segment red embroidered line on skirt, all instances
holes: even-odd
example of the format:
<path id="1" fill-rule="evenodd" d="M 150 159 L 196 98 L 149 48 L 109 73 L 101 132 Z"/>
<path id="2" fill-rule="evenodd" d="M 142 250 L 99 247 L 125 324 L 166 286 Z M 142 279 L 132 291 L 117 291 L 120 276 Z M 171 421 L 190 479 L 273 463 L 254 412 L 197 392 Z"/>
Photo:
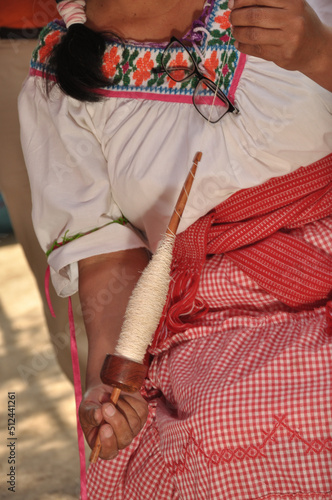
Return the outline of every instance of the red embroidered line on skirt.
<path id="1" fill-rule="evenodd" d="M 323 452 L 332 453 L 332 442 L 331 438 L 315 438 L 310 440 L 301 435 L 301 433 L 286 423 L 286 415 L 279 416 L 273 415 L 275 422 L 272 428 L 268 431 L 262 431 L 265 436 L 261 443 L 244 445 L 234 448 L 228 447 L 210 452 L 206 452 L 202 442 L 196 439 L 192 430 L 190 430 L 186 444 L 184 446 L 184 456 L 182 460 L 169 462 L 166 465 L 171 475 L 175 475 L 183 473 L 188 470 L 187 462 L 191 455 L 201 455 L 210 465 L 228 464 L 235 461 L 242 461 L 246 459 L 255 459 L 259 457 L 268 457 L 264 451 L 268 445 L 272 445 L 278 441 L 277 435 L 280 430 L 285 429 L 289 434 L 288 439 L 289 443 L 295 440 L 301 442 L 305 446 L 304 454 L 313 453 L 317 455 Z"/>

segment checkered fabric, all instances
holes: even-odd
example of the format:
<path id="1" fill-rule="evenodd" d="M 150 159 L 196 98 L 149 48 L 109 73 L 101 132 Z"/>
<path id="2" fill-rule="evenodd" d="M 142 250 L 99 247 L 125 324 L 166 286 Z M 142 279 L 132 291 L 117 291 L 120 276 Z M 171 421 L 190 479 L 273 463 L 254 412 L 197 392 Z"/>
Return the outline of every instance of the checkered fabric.
<path id="1" fill-rule="evenodd" d="M 186 330 L 169 337 L 155 349 L 145 390 L 150 402 L 150 414 L 145 427 L 128 448 L 121 451 L 114 461 L 97 460 L 88 470 L 88 496 L 89 500 L 291 500 L 332 500 L 332 380 L 332 333 L 328 326 L 332 316 L 332 304 L 301 310 L 285 304 L 262 288 L 226 255 L 215 255 L 205 261 L 196 296 L 210 308 L 203 317 L 197 316 Z M 291 236 L 318 249 L 327 256 L 332 256 L 332 217 L 326 217 L 289 231 Z"/>

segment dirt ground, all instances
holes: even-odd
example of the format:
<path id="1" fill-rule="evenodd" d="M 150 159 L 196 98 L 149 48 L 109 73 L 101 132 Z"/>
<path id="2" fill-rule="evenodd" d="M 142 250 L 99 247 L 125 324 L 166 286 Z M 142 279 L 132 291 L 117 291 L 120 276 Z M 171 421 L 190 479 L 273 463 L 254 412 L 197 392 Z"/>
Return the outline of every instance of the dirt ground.
<path id="1" fill-rule="evenodd" d="M 61 371 L 55 359 L 54 352 L 50 344 L 46 327 L 43 317 L 41 302 L 31 273 L 20 246 L 16 243 L 13 236 L 0 237 L 0 377 L 0 413 L 1 417 L 0 436 L 0 499 L 29 500 L 73 500 L 79 498 L 79 464 L 76 433 L 75 407 L 73 387 Z M 15 401 L 15 441 L 9 436 L 8 425 L 9 421 L 8 408 L 13 406 L 7 393 L 14 393 Z M 8 476 L 14 469 L 10 470 L 12 458 L 15 460 L 15 478 Z M 15 492 L 8 490 L 11 485 L 7 481 L 14 478 Z"/>

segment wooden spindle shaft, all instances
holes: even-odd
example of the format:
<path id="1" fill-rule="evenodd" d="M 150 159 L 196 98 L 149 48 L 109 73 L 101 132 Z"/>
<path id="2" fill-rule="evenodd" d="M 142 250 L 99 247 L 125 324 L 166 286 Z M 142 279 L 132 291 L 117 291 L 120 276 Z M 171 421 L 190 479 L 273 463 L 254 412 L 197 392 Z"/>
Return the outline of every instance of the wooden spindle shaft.
<path id="1" fill-rule="evenodd" d="M 114 386 L 110 400 L 115 406 L 122 390 L 129 392 L 136 392 L 141 388 L 148 369 L 145 365 L 117 356 L 107 354 L 101 372 L 101 379 L 104 384 Z M 188 174 L 181 191 L 167 229 L 166 234 L 172 236 L 176 234 L 195 176 L 198 162 L 202 159 L 202 152 L 197 152 L 193 160 L 193 164 Z M 90 462 L 93 463 L 97 462 L 101 447 L 100 438 L 98 433 L 94 447 L 90 456 Z"/>
<path id="2" fill-rule="evenodd" d="M 175 235 L 187 202 L 188 196 L 190 192 L 196 172 L 198 162 L 201 160 L 202 154 L 201 152 L 197 152 L 194 158 L 192 166 L 188 174 L 181 191 L 179 196 L 174 210 L 169 223 L 166 233 L 170 235 Z"/>

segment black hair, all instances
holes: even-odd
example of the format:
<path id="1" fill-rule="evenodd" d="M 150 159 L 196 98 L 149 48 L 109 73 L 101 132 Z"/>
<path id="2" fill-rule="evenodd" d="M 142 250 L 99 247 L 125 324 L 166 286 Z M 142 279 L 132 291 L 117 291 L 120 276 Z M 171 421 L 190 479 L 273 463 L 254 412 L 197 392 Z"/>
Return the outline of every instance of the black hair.
<path id="1" fill-rule="evenodd" d="M 102 95 L 95 91 L 110 84 L 110 80 L 102 73 L 102 60 L 106 47 L 106 42 L 101 33 L 93 31 L 82 24 L 72 24 L 62 37 L 59 43 L 54 48 L 48 62 L 50 66 L 51 70 L 55 72 L 57 83 L 63 92 L 72 97 L 81 101 L 96 102 L 102 100 Z"/>

